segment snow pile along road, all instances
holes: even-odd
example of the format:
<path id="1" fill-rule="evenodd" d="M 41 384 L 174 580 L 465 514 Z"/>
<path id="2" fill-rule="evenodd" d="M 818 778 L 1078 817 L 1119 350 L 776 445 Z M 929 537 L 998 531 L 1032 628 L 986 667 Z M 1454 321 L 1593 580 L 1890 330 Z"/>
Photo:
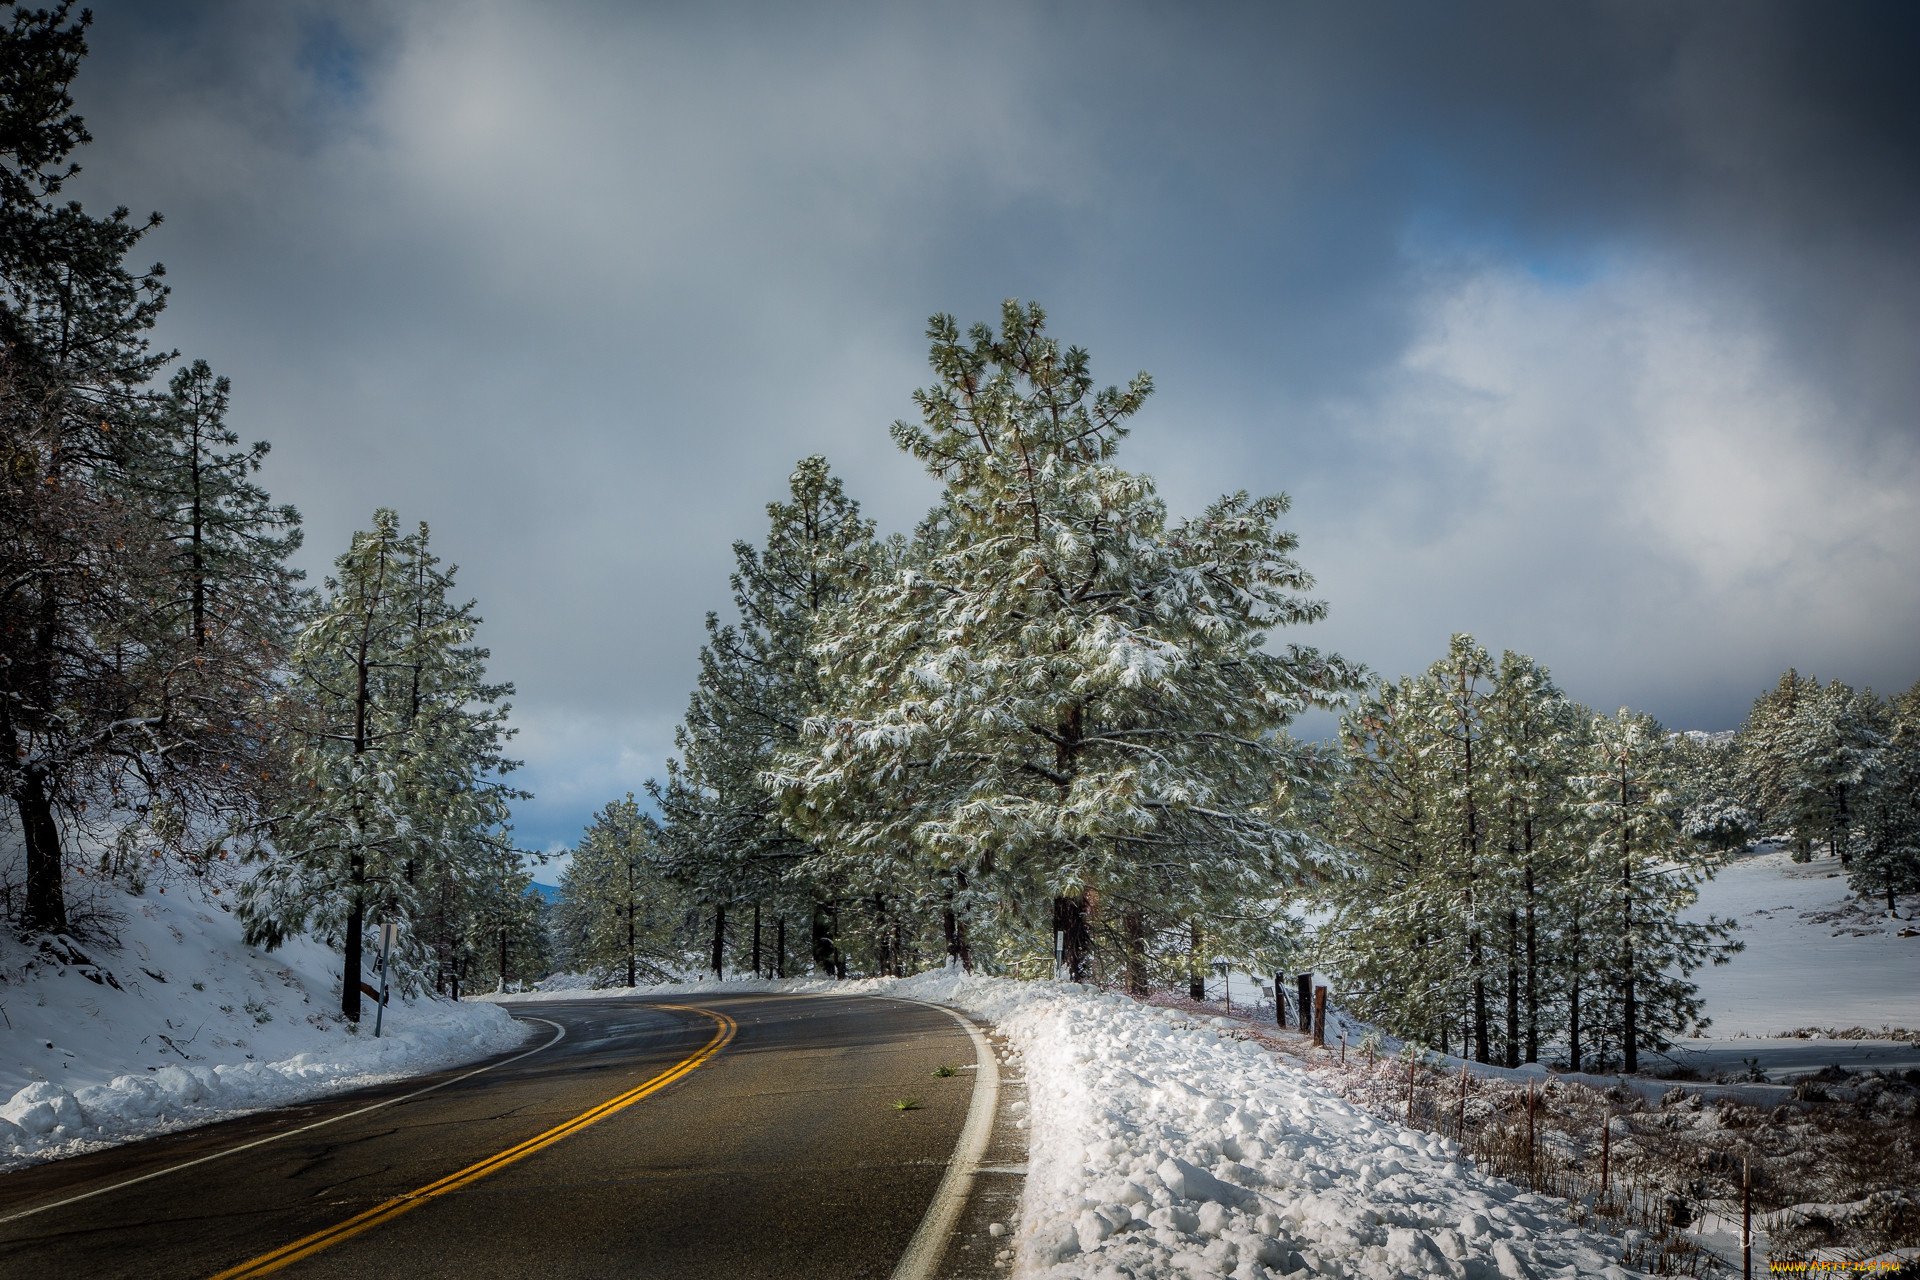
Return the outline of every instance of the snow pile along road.
<path id="1" fill-rule="evenodd" d="M 338 1014 L 340 955 L 307 938 L 295 939 L 272 954 L 243 944 L 239 922 L 216 905 L 172 897 L 115 896 L 117 947 L 56 942 L 48 951 L 29 950 L 9 936 L 0 939 L 0 1170 L 466 1062 L 511 1048 L 529 1039 L 529 1029 L 490 1004 L 426 999 L 389 1004 L 381 1039 L 372 1037 L 372 1003 L 357 1031 Z"/>
<path id="2" fill-rule="evenodd" d="M 1373 1118 L 1319 1084 L 1301 1064 L 1256 1042 L 1221 1034 L 1236 1024 L 1164 1009 L 1078 986 L 966 977 L 939 971 L 904 980 L 697 983 L 648 988 L 660 994 L 755 989 L 896 995 L 951 1004 L 994 1022 L 1023 1058 L 1030 1106 L 1030 1152 L 1014 1274 L 1051 1279 L 1197 1276 L 1258 1280 L 1300 1274 L 1346 1277 L 1625 1277 L 1614 1241 L 1570 1225 L 1555 1202 L 1482 1175 L 1463 1163 L 1453 1142 Z M 555 991 L 512 1000 L 615 994 Z"/>

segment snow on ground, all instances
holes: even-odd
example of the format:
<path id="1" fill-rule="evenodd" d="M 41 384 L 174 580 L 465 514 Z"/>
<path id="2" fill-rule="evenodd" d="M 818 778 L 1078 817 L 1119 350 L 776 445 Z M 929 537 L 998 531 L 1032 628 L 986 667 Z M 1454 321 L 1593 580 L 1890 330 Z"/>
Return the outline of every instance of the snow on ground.
<path id="1" fill-rule="evenodd" d="M 1239 1024 L 1148 1005 L 1085 987 L 934 972 L 903 980 L 699 982 L 627 990 L 554 990 L 489 998 L 508 1003 L 617 995 L 766 990 L 901 996 L 950 1004 L 993 1022 L 1023 1060 L 1030 1107 L 1030 1153 L 1021 1220 L 1015 1232 L 1016 1275 L 1049 1279 L 1201 1276 L 1259 1280 L 1310 1272 L 1337 1277 L 1631 1275 L 1616 1265 L 1618 1246 L 1608 1238 L 1569 1225 L 1553 1201 L 1476 1172 L 1449 1140 L 1372 1117 L 1327 1089 L 1300 1062 L 1238 1035 Z"/>
<path id="2" fill-rule="evenodd" d="M 1888 919 L 1879 900 L 1863 903 L 1853 897 L 1836 859 L 1820 855 L 1808 863 L 1794 863 L 1788 850 L 1763 843 L 1736 858 L 1705 885 L 1689 917 L 1702 918 L 1709 914 L 1736 919 L 1745 949 L 1724 965 L 1706 967 L 1695 974 L 1715 1037 L 1772 1037 L 1800 1027 L 1920 1029 L 1920 922 L 1911 918 L 1920 904 L 1914 894 L 1899 899 L 1903 920 Z"/>
<path id="3" fill-rule="evenodd" d="M 271 953 L 243 944 L 239 922 L 217 902 L 196 900 L 176 885 L 174 893 L 139 896 L 103 891 L 102 904 L 117 917 L 118 947 L 78 944 L 90 963 L 58 962 L 0 932 L 0 1170 L 464 1062 L 512 1048 L 528 1037 L 526 1028 L 489 1004 L 423 999 L 389 1004 L 381 1039 L 372 1037 L 372 1003 L 358 1032 L 338 1015 L 339 953 L 302 937 Z"/>

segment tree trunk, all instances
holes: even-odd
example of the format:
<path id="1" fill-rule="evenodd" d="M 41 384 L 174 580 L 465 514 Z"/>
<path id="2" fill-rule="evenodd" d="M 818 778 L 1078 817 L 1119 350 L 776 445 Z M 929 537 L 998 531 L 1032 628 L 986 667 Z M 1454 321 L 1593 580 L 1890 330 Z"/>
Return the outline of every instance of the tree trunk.
<path id="1" fill-rule="evenodd" d="M 1054 930 L 1060 946 L 1060 959 L 1067 981 L 1079 983 L 1087 980 L 1091 948 L 1087 895 L 1084 889 L 1074 895 L 1057 895 L 1054 899 Z"/>
<path id="2" fill-rule="evenodd" d="M 1205 1001 L 1205 988 L 1206 966 L 1202 951 L 1203 943 L 1202 928 L 1198 917 L 1189 920 L 1189 954 L 1188 959 L 1189 997 L 1197 1001 Z"/>
<path id="3" fill-rule="evenodd" d="M 783 915 L 776 920 L 775 968 L 775 978 L 785 978 L 786 946 L 786 922 Z"/>
<path id="4" fill-rule="evenodd" d="M 1570 1068 L 1575 1071 L 1582 1070 L 1581 1017 L 1581 971 L 1583 963 L 1581 924 L 1577 913 L 1571 923 L 1570 937 L 1571 949 L 1571 960 L 1568 996 L 1569 1010 Z"/>
<path id="5" fill-rule="evenodd" d="M 1630 828 L 1623 816 L 1621 835 L 1623 910 L 1623 981 L 1624 1015 L 1622 1045 L 1624 1070 L 1630 1074 L 1637 1071 L 1638 1015 L 1635 967 L 1637 963 L 1633 944 L 1632 881 L 1630 853 Z M 1623 758 L 1620 779 L 1620 799 L 1624 816 L 1629 798 L 1627 767 Z"/>
<path id="6" fill-rule="evenodd" d="M 1538 961 L 1534 871 L 1531 854 L 1531 824 L 1529 823 L 1529 854 L 1524 871 L 1525 879 L 1526 1035 L 1525 1062 L 1532 1063 L 1538 1062 L 1539 1036 Z"/>
<path id="7" fill-rule="evenodd" d="M 1517 911 L 1509 908 L 1507 923 L 1506 1028 L 1505 1066 L 1516 1069 L 1520 1061 L 1520 1003 L 1518 950 L 1519 946 L 1519 924 Z"/>
<path id="8" fill-rule="evenodd" d="M 828 903 L 815 902 L 812 909 L 811 930 L 811 946 L 816 972 L 828 977 L 844 976 L 844 963 L 837 944 L 837 909 Z"/>
<path id="9" fill-rule="evenodd" d="M 365 876 L 363 855 L 356 853 L 350 858 L 349 905 L 345 925 L 345 952 L 343 966 L 342 1012 L 349 1021 L 358 1023 L 361 1013 L 361 990 L 363 955 L 364 900 L 363 891 Z"/>
<path id="10" fill-rule="evenodd" d="M 1482 970 L 1483 960 L 1483 947 L 1480 932 L 1476 928 L 1470 935 L 1469 954 L 1474 977 L 1471 982 L 1473 1051 L 1476 1062 L 1490 1063 L 1488 992 Z"/>
<path id="11" fill-rule="evenodd" d="M 725 929 L 726 909 L 724 904 L 715 904 L 714 929 L 711 956 L 711 967 L 717 979 L 723 977 L 724 968 Z"/>
<path id="12" fill-rule="evenodd" d="M 37 766 L 25 769 L 15 798 L 21 819 L 27 863 L 23 925 L 28 933 L 61 933 L 69 927 L 64 897 L 63 854 L 58 825 L 54 816 L 44 771 Z"/>
<path id="13" fill-rule="evenodd" d="M 1138 997 L 1145 997 L 1148 993 L 1148 978 L 1145 923 L 1142 913 L 1135 908 L 1122 912 L 1122 923 L 1125 951 L 1125 974 L 1128 993 Z"/>
<path id="14" fill-rule="evenodd" d="M 762 954 L 761 909 L 760 903 L 756 900 L 753 905 L 751 957 L 753 971 L 756 977 L 763 977 Z"/>

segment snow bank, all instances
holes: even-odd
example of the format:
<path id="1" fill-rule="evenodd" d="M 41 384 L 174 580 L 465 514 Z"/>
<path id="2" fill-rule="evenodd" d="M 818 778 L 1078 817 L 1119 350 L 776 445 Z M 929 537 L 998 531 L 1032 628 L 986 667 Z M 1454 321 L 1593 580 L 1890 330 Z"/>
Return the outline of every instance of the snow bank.
<path id="1" fill-rule="evenodd" d="M 305 938 L 270 953 L 243 944 L 239 923 L 216 903 L 198 903 L 176 896 L 115 896 L 117 947 L 79 945 L 61 960 L 0 937 L 0 1170 L 470 1061 L 514 1047 L 528 1038 L 529 1030 L 494 1005 L 426 999 L 389 1005 L 381 1039 L 372 1038 L 372 1008 L 357 1031 L 338 1014 L 339 954 Z"/>
<path id="2" fill-rule="evenodd" d="M 1016 982 L 935 972 L 904 980 L 695 982 L 637 989 L 632 994 L 774 991 L 896 995 L 951 1004 L 995 1023 L 1023 1059 L 1030 1106 L 1030 1155 L 1016 1249 L 1016 1273 L 1051 1280 L 1190 1275 L 1258 1280 L 1307 1272 L 1342 1277 L 1624 1275 L 1611 1240 L 1568 1224 L 1555 1202 L 1480 1174 L 1462 1162 L 1453 1142 L 1371 1117 L 1318 1083 L 1297 1061 L 1229 1033 L 1236 1025 L 1069 984 Z M 572 989 L 499 997 L 514 1003 L 628 993 Z"/>

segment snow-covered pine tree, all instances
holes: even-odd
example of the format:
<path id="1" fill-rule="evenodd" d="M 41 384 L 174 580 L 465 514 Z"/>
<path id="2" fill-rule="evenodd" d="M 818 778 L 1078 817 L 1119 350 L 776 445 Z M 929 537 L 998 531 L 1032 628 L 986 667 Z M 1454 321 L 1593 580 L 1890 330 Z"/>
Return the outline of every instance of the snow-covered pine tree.
<path id="1" fill-rule="evenodd" d="M 1089 976 L 1089 913 L 1108 896 L 1145 906 L 1148 894 L 1175 913 L 1222 911 L 1277 893 L 1298 845 L 1268 812 L 1276 781 L 1295 771 L 1293 746 L 1279 731 L 1305 707 L 1333 704 L 1354 681 L 1345 663 L 1304 648 L 1264 649 L 1271 629 L 1319 619 L 1325 606 L 1298 595 L 1311 581 L 1292 556 L 1296 539 L 1276 527 L 1288 500 L 1228 495 L 1191 520 L 1170 522 L 1149 478 L 1112 465 L 1125 424 L 1151 392 L 1149 378 L 1095 392 L 1086 353 L 1047 337 L 1040 308 L 1007 302 L 1000 331 L 976 325 L 963 340 L 951 317 L 935 316 L 928 330 L 935 384 L 915 394 L 923 421 L 894 424 L 894 439 L 944 484 L 939 546 L 829 616 L 816 645 L 826 699 L 800 743 L 772 772 L 793 822 L 841 859 L 917 857 L 927 881 L 961 875 L 1038 930 L 1051 925 L 1068 975 Z"/>
<path id="2" fill-rule="evenodd" d="M 1488 851 L 1488 829 L 1494 779 L 1485 721 L 1486 686 L 1496 671 L 1490 654 L 1470 636 L 1459 633 L 1451 638 L 1448 655 L 1432 666 L 1417 685 L 1419 713 L 1428 720 L 1427 765 L 1434 770 L 1435 802 L 1431 815 L 1432 857 L 1428 864 L 1446 914 L 1456 923 L 1448 935 L 1460 945 L 1456 967 L 1472 1054 L 1478 1062 L 1490 1062 L 1490 996 L 1500 977 L 1489 939 L 1493 921 L 1501 915 L 1494 857 Z"/>
<path id="3" fill-rule="evenodd" d="M 1853 831 L 1860 795 L 1874 787 L 1886 741 L 1879 722 L 1879 700 L 1870 690 L 1858 692 L 1838 679 L 1808 690 L 1797 702 L 1787 726 L 1785 772 L 1790 781 L 1788 811 L 1796 836 L 1816 845 L 1824 841 L 1830 854 L 1846 865 L 1851 859 Z"/>
<path id="4" fill-rule="evenodd" d="M 1818 797 L 1807 797 L 1792 767 L 1796 721 L 1803 703 L 1819 688 L 1817 678 L 1801 677 L 1792 667 L 1781 676 L 1775 688 L 1757 698 L 1737 736 L 1743 780 L 1765 833 L 1790 833 L 1795 860 L 1806 861 L 1811 857 L 1812 837 L 1795 827 Z"/>
<path id="5" fill-rule="evenodd" d="M 1703 1023 L 1697 987 L 1688 979 L 1704 963 L 1722 963 L 1742 945 L 1731 941 L 1733 922 L 1714 919 L 1702 922 L 1681 918 L 1718 859 L 1679 832 L 1672 785 L 1677 769 L 1670 737 L 1651 717 L 1622 708 L 1615 716 L 1594 716 L 1588 759 L 1582 778 L 1589 849 L 1580 891 L 1588 906 L 1582 929 L 1587 969 L 1597 983 L 1598 1015 L 1588 1024 L 1598 1041 L 1597 1057 L 1604 1061 L 1617 1048 L 1626 1072 L 1638 1071 L 1640 1050 L 1665 1048 L 1671 1038 Z"/>
<path id="6" fill-rule="evenodd" d="M 1919 682 L 1878 710 L 1875 729 L 1885 741 L 1873 785 L 1860 802 L 1859 839 L 1848 870 L 1851 884 L 1860 896 L 1883 895 L 1889 915 L 1897 916 L 1897 894 L 1920 892 L 1920 686 Z"/>
<path id="7" fill-rule="evenodd" d="M 685 918 L 688 895 L 669 878 L 656 823 L 639 808 L 632 794 L 606 805 L 589 825 L 560 880 L 560 896 L 552 912 L 555 938 L 562 962 L 572 969 L 588 974 L 595 985 L 637 985 L 641 979 L 663 980 L 674 976 L 684 960 L 678 932 Z"/>
<path id="8" fill-rule="evenodd" d="M 1449 1011 L 1455 1006 L 1457 954 L 1444 940 L 1458 935 L 1453 903 L 1436 884 L 1436 813 L 1444 800 L 1430 761 L 1434 726 L 1422 712 L 1413 677 L 1395 683 L 1380 682 L 1342 720 L 1340 738 L 1343 763 L 1320 826 L 1327 842 L 1320 891 L 1334 913 L 1318 932 L 1321 964 L 1339 976 L 1343 1006 L 1402 1037 L 1445 1045 Z"/>
<path id="9" fill-rule="evenodd" d="M 826 972 L 844 971 L 835 924 L 842 898 L 852 894 L 834 869 L 810 860 L 816 849 L 783 822 L 763 776 L 779 752 L 791 746 L 820 697 L 816 659 L 807 651 L 816 618 L 865 583 L 882 551 L 873 529 L 822 456 L 802 458 L 789 479 L 789 500 L 768 504 L 769 529 L 764 549 L 742 540 L 733 545 L 736 567 L 730 579 L 738 620 L 725 624 L 709 613 L 697 687 L 675 736 L 678 758 L 668 760 L 666 781 L 647 786 L 664 819 L 661 850 L 674 876 L 714 913 L 753 903 L 780 919 L 805 920 L 813 930 L 816 960 Z"/>
<path id="10" fill-rule="evenodd" d="M 343 944 L 342 1013 L 359 1018 L 365 927 L 369 917 L 406 924 L 397 970 L 408 987 L 417 982 L 423 960 L 442 960 L 457 954 L 471 928 L 469 898 L 522 861 L 506 826 L 510 801 L 523 795 L 501 780 L 517 763 L 503 757 L 510 686 L 485 681 L 486 651 L 471 644 L 479 622 L 472 603 L 456 606 L 446 598 L 454 573 L 441 570 L 429 549 L 426 527 L 403 537 L 394 511 L 382 508 L 336 563 L 319 606 L 294 645 L 291 679 L 277 716 L 290 741 L 287 795 L 259 857 L 264 863 L 242 893 L 242 911 L 250 940 L 272 946 L 299 929 L 313 927 Z"/>
<path id="11" fill-rule="evenodd" d="M 1760 834 L 1760 821 L 1749 799 L 1749 789 L 1743 777 L 1737 735 L 1683 734 L 1673 742 L 1680 769 L 1678 789 L 1684 805 L 1681 826 L 1684 833 L 1721 853 L 1743 848 Z"/>
<path id="12" fill-rule="evenodd" d="M 1543 1038 L 1558 1029 L 1549 962 L 1565 906 L 1560 888 L 1570 867 L 1577 865 L 1578 827 L 1570 786 L 1585 740 L 1590 713 L 1564 696 L 1545 667 L 1528 656 L 1506 651 L 1483 706 L 1490 782 L 1487 847 L 1498 851 L 1486 895 L 1497 911 L 1496 928 L 1505 965 L 1500 984 L 1505 997 L 1505 1062 L 1509 1067 L 1538 1061 Z"/>

